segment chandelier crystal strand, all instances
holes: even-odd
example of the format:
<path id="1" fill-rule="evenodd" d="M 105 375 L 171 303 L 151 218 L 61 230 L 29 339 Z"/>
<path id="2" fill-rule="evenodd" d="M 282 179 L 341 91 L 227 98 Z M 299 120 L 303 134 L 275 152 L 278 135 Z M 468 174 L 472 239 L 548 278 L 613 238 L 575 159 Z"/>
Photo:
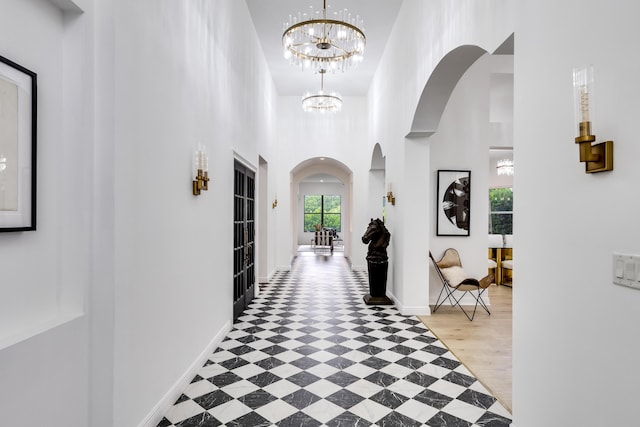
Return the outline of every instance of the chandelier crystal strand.
<path id="1" fill-rule="evenodd" d="M 319 92 L 313 93 L 308 92 L 303 96 L 302 103 L 303 110 L 306 112 L 318 112 L 322 113 L 339 112 L 342 106 L 342 100 L 340 94 L 335 92 L 325 93 L 324 90 L 324 75 L 327 70 L 320 70 L 321 78 L 321 88 Z"/>
<path id="2" fill-rule="evenodd" d="M 326 0 L 324 0 L 322 11 L 316 10 L 309 13 L 299 13 L 295 15 L 289 15 L 289 21 L 285 23 L 282 39 L 284 50 L 284 56 L 291 64 L 299 67 L 304 70 L 308 69 L 318 72 L 322 70 L 334 72 L 347 70 L 349 67 L 356 66 L 362 61 L 366 42 L 366 38 L 362 29 L 363 22 L 359 15 L 353 15 L 346 9 L 327 15 Z"/>

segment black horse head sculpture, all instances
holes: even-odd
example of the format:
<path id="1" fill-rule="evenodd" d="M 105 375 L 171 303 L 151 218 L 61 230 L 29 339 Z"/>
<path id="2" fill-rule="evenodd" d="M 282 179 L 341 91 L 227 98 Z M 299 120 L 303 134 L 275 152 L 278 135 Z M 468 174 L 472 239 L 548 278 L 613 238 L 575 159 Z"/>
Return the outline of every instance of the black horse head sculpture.
<path id="1" fill-rule="evenodd" d="M 387 261 L 388 259 L 386 248 L 388 247 L 390 239 L 390 234 L 381 220 L 377 218 L 376 220 L 372 219 L 365 233 L 362 237 L 362 242 L 369 245 L 366 259 L 370 262 L 378 263 Z"/>

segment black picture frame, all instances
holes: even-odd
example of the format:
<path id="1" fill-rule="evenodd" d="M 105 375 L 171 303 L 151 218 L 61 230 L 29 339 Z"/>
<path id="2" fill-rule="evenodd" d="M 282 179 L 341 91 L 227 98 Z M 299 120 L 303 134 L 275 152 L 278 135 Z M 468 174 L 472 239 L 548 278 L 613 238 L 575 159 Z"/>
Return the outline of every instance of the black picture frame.
<path id="1" fill-rule="evenodd" d="M 470 236 L 471 202 L 471 170 L 437 170 L 436 231 L 436 236 Z"/>
<path id="2" fill-rule="evenodd" d="M 37 74 L 5 57 L 0 55 L 0 232 L 36 231 L 37 146 Z"/>

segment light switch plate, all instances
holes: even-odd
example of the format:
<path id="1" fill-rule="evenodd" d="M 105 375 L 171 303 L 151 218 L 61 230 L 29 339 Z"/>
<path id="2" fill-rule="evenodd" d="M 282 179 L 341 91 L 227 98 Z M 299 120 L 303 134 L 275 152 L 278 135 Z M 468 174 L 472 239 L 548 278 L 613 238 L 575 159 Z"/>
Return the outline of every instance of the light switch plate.
<path id="1" fill-rule="evenodd" d="M 634 255 L 618 253 L 613 253 L 613 284 L 639 289 L 640 289 L 640 255 Z"/>

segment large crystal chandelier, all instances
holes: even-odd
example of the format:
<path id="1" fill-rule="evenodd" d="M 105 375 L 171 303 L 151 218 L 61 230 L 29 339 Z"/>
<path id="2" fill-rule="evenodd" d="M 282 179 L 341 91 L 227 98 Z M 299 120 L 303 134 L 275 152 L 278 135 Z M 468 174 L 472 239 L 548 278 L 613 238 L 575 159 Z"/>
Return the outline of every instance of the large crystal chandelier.
<path id="1" fill-rule="evenodd" d="M 502 159 L 504 160 L 499 160 L 497 163 L 497 174 L 500 175 L 505 175 L 512 176 L 514 173 L 514 164 L 512 160 L 510 159 Z"/>
<path id="2" fill-rule="evenodd" d="M 302 103 L 303 110 L 307 112 L 319 112 L 323 113 L 330 112 L 337 112 L 341 110 L 342 104 L 341 96 L 337 92 L 325 93 L 324 90 L 324 75 L 327 71 L 322 69 L 319 72 L 321 76 L 321 88 L 319 92 L 311 93 L 308 92 L 303 96 Z"/>
<path id="3" fill-rule="evenodd" d="M 323 8 L 309 13 L 299 13 L 295 16 L 289 15 L 289 22 L 285 23 L 282 39 L 284 50 L 284 55 L 291 63 L 304 69 L 337 71 L 338 70 L 344 71 L 362 61 L 366 40 L 364 32 L 358 27 L 362 27 L 362 20 L 359 15 L 353 15 L 345 9 L 334 13 L 328 19 L 326 1 L 323 0 Z"/>

